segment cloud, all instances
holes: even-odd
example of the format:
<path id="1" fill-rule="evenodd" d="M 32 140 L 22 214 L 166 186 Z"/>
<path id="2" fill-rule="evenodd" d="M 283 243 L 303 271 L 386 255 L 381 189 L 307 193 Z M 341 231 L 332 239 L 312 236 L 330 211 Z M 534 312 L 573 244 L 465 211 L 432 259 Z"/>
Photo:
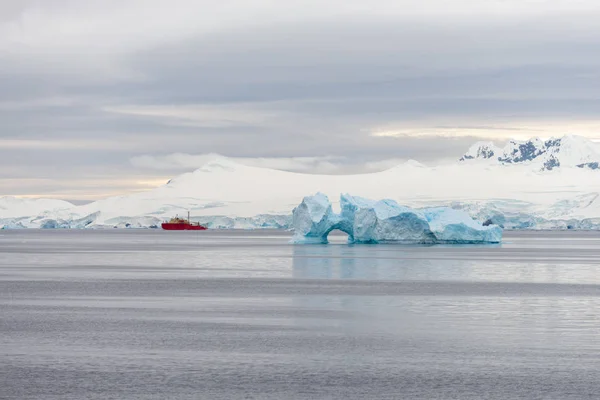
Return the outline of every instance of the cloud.
<path id="1" fill-rule="evenodd" d="M 376 172 L 389 169 L 409 161 L 407 158 L 393 158 L 368 161 L 355 160 L 345 157 L 334 156 L 312 157 L 274 157 L 270 158 L 260 157 L 256 158 L 244 157 L 226 157 L 214 153 L 197 155 L 182 153 L 174 153 L 163 155 L 145 155 L 134 157 L 129 161 L 134 167 L 147 170 L 188 172 L 199 168 L 212 161 L 225 158 L 240 164 L 248 166 L 274 169 L 294 172 L 314 174 L 350 174 Z M 456 161 L 457 157 L 443 162 Z"/>
<path id="2" fill-rule="evenodd" d="M 235 103 L 233 104 L 204 104 L 168 106 L 116 106 L 102 108 L 106 112 L 152 119 L 162 121 L 166 124 L 175 126 L 208 127 L 228 127 L 258 125 L 263 125 L 272 120 L 285 118 L 285 112 L 267 109 L 249 104 Z"/>
<path id="3" fill-rule="evenodd" d="M 337 173 L 341 168 L 342 157 L 327 156 L 322 157 L 259 157 L 255 158 L 243 157 L 226 157 L 233 161 L 244 165 L 258 167 L 276 169 L 297 172 L 328 173 Z M 174 153 L 165 155 L 145 155 L 133 157 L 130 161 L 132 165 L 138 168 L 158 170 L 187 171 L 199 168 L 211 161 L 223 157 L 222 155 L 212 153 L 195 155 L 182 153 Z"/>
<path id="4" fill-rule="evenodd" d="M 47 0 L 3 0 L 0 9 L 0 178 L 31 178 L 29 186 L 16 186 L 15 180 L 4 180 L 1 194 L 41 193 L 34 179 L 51 179 L 55 186 L 43 186 L 50 192 L 78 190 L 74 182 L 85 180 L 99 185 L 95 193 L 112 193 L 136 182 L 161 180 L 165 175 L 198 167 L 207 153 L 225 154 L 244 163 L 303 172 L 344 173 L 367 172 L 412 158 L 427 163 L 459 157 L 474 140 L 491 139 L 501 142 L 511 138 L 558 136 L 570 133 L 596 138 L 600 135 L 600 25 L 600 6 L 597 1 L 441 0 L 333 0 L 325 2 L 314 0 L 230 0 L 219 2 L 203 0 Z M 123 176 L 128 179 L 110 189 L 107 185 Z"/>
<path id="5" fill-rule="evenodd" d="M 375 138 L 395 138 L 400 139 L 409 137 L 416 138 L 439 138 L 477 137 L 491 140 L 504 141 L 508 138 L 523 140 L 535 137 L 546 139 L 553 137 L 561 137 L 567 134 L 575 134 L 586 137 L 592 140 L 600 140 L 600 121 L 595 120 L 559 121 L 553 123 L 547 122 L 535 123 L 523 121 L 519 127 L 501 126 L 451 126 L 402 128 L 386 127 L 374 129 L 370 134 Z"/>
<path id="6" fill-rule="evenodd" d="M 95 149 L 99 149 L 103 148 L 108 149 L 122 148 L 124 144 L 109 143 L 99 140 L 66 140 L 62 141 L 44 140 L 30 140 L 8 139 L 0 139 L 0 150 L 7 149 L 24 149 L 29 150 L 33 149 L 42 150 L 85 150 L 94 147 Z"/>

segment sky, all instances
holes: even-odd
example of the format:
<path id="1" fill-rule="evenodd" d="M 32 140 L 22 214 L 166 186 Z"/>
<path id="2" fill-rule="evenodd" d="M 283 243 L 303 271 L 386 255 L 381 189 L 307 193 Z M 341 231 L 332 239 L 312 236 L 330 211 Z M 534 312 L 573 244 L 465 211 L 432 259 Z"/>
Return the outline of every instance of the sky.
<path id="1" fill-rule="evenodd" d="M 492 140 L 499 144 L 508 140 L 576 134 L 600 140 L 600 3 L 594 0 L 285 0 L 169 0 L 1 0 L 0 5 L 0 195 L 46 197 L 85 201 L 152 188 L 179 174 L 200 166 L 215 153 L 249 164 L 310 173 L 342 174 L 381 170 L 412 158 L 426 164 L 458 159 L 474 141 Z"/>

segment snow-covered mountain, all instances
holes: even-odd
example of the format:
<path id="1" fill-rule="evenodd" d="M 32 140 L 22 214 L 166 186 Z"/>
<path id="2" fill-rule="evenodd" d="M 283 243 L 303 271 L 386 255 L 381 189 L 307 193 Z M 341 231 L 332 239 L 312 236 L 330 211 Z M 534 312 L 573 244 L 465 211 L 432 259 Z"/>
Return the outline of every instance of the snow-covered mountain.
<path id="1" fill-rule="evenodd" d="M 27 198 L 20 198 L 12 196 L 0 196 L 0 218 L 18 217 L 32 215 L 36 215 L 44 212 L 51 211 L 69 209 L 75 206 L 73 204 L 62 200 Z"/>
<path id="2" fill-rule="evenodd" d="M 166 184 L 145 192 L 109 198 L 80 206 L 57 201 L 31 203 L 45 207 L 27 206 L 29 200 L 17 200 L 18 207 L 7 206 L 10 202 L 5 200 L 0 210 L 0 227 L 11 228 L 38 227 L 48 228 L 119 227 L 152 227 L 169 217 L 191 213 L 193 220 L 207 223 L 212 227 L 242 228 L 289 227 L 292 210 L 307 195 L 321 192 L 336 200 L 342 192 L 370 198 L 390 198 L 412 208 L 446 205 L 465 210 L 478 220 L 491 219 L 509 228 L 600 228 L 600 172 L 591 167 L 597 160 L 596 145 L 582 138 L 569 136 L 550 141 L 533 140 L 524 142 L 512 141 L 501 149 L 489 143 L 477 143 L 463 157 L 463 161 L 430 168 L 413 160 L 381 172 L 355 175 L 311 175 L 243 165 L 222 157 L 216 157 L 197 170 L 174 178 Z M 547 162 L 556 159 L 556 164 L 549 168 Z"/>
<path id="3" fill-rule="evenodd" d="M 458 161 L 477 160 L 498 160 L 499 155 L 503 153 L 503 149 L 497 147 L 494 143 L 490 142 L 475 142 L 468 150 Z"/>
<path id="4" fill-rule="evenodd" d="M 528 164 L 543 171 L 548 171 L 560 167 L 573 167 L 595 169 L 599 169 L 600 157 L 600 145 L 580 136 L 568 135 L 563 137 L 544 140 L 537 138 L 521 141 L 511 140 L 505 147 L 500 148 L 491 142 L 476 142 L 460 159 L 461 163 L 475 160 L 479 161 L 483 160 L 495 163 L 508 164 Z"/>

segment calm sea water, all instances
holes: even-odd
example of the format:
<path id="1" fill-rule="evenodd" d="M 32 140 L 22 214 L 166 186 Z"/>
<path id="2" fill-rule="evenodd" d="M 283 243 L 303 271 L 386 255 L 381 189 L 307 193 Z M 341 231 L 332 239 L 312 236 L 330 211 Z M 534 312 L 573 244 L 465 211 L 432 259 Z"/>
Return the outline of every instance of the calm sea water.
<path id="1" fill-rule="evenodd" d="M 502 246 L 443 246 L 345 245 L 343 236 L 334 237 L 330 245 L 290 246 L 288 232 L 166 232 L 151 230 L 72 231 L 0 231 L 0 399 L 549 399 L 600 399 L 600 233 L 508 233 Z"/>

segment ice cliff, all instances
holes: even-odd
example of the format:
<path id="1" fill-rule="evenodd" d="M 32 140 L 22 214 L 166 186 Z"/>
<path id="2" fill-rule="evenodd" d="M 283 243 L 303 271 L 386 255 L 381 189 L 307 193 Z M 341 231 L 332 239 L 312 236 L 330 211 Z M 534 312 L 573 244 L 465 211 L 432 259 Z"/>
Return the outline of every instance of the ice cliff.
<path id="1" fill-rule="evenodd" d="M 496 225 L 485 226 L 481 223 L 474 220 L 465 212 L 445 207 L 441 207 L 418 210 L 402 206 L 396 202 L 388 199 L 376 201 L 344 194 L 340 199 L 341 212 L 337 214 L 333 211 L 331 203 L 326 195 L 319 193 L 304 198 L 300 205 L 294 208 L 292 222 L 294 233 L 293 243 L 327 243 L 327 237 L 332 230 L 339 230 L 347 233 L 349 242 L 354 243 L 381 243 L 385 242 L 408 243 L 499 243 L 502 237 L 502 228 Z"/>

